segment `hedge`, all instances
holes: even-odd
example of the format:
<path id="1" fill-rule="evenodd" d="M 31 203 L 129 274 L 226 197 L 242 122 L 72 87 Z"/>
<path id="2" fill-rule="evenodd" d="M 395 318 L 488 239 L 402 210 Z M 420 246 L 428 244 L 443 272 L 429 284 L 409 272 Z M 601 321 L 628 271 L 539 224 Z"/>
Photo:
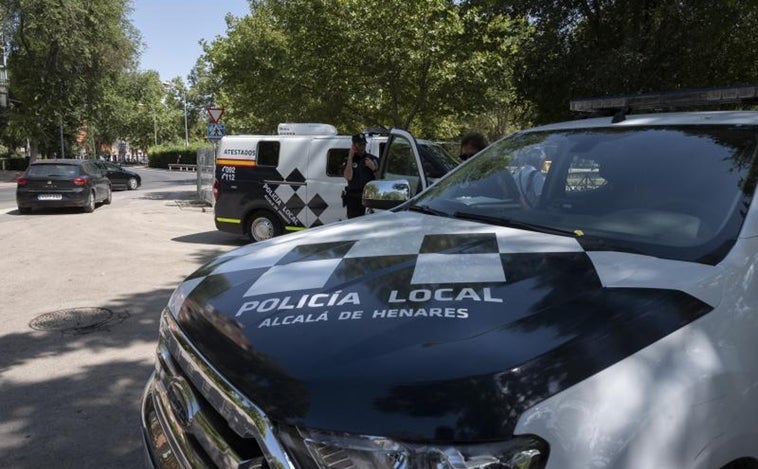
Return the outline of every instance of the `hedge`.
<path id="1" fill-rule="evenodd" d="M 154 168 L 160 168 L 167 169 L 169 164 L 181 163 L 184 164 L 197 164 L 197 151 L 208 146 L 206 145 L 195 143 L 188 146 L 180 145 L 161 145 L 148 148 L 148 166 Z"/>
<path id="2" fill-rule="evenodd" d="M 4 158 L 4 164 L 5 170 L 14 171 L 25 171 L 29 163 L 29 159 L 25 158 L 20 158 L 15 157 L 11 158 Z"/>

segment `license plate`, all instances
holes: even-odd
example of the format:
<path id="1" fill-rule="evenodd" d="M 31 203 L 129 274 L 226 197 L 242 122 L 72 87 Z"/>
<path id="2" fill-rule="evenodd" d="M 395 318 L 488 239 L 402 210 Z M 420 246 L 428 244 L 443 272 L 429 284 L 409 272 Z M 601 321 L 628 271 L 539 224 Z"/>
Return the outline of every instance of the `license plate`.
<path id="1" fill-rule="evenodd" d="M 39 194 L 37 197 L 38 200 L 62 200 L 62 195 L 60 194 Z"/>

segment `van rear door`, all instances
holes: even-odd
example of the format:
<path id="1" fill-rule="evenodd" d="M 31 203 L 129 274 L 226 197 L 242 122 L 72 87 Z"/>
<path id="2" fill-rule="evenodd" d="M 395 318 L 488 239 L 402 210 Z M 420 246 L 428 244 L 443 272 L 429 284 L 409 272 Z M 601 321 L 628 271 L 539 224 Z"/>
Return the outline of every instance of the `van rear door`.
<path id="1" fill-rule="evenodd" d="M 322 138 L 314 138 L 311 142 L 306 177 L 307 181 L 305 207 L 302 213 L 306 226 L 313 227 L 341 220 L 346 218 L 346 210 L 342 205 L 341 193 L 347 184 L 343 176 L 343 171 L 350 147 L 350 139 L 346 137 L 326 137 Z"/>

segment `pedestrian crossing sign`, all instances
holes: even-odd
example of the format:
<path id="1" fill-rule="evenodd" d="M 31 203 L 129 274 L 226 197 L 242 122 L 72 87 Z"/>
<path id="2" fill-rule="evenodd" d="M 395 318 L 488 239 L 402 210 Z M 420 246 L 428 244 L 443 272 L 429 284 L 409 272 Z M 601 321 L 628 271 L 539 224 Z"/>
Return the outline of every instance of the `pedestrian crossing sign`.
<path id="1" fill-rule="evenodd" d="M 207 138 L 210 140 L 220 140 L 225 134 L 225 125 L 218 123 L 209 123 L 208 126 L 208 131 Z"/>

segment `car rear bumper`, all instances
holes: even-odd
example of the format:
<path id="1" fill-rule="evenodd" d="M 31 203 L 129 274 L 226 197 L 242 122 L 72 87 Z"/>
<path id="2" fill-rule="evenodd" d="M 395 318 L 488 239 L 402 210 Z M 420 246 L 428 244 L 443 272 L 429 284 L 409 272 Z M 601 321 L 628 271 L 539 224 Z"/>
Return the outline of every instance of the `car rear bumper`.
<path id="1" fill-rule="evenodd" d="M 89 197 L 89 190 L 85 188 L 81 188 L 68 191 L 52 191 L 48 192 L 40 191 L 17 191 L 16 200 L 18 206 L 24 208 L 43 208 L 74 207 L 82 207 L 87 205 Z M 51 195 L 60 196 L 60 199 L 54 200 L 40 200 L 40 195 Z"/>

